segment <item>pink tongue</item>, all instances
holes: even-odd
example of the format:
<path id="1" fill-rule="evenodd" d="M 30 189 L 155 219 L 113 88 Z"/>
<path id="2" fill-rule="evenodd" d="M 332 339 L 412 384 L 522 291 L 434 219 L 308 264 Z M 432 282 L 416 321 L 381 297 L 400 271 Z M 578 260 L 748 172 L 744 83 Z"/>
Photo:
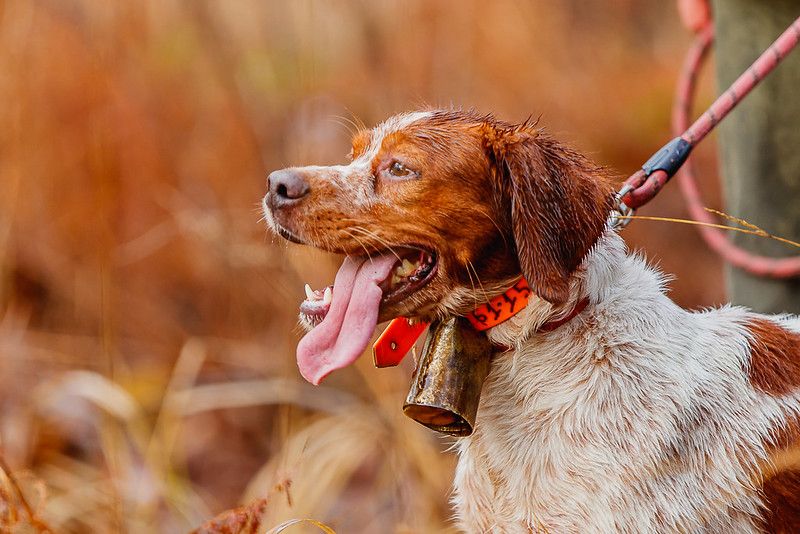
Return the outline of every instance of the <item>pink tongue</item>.
<path id="1" fill-rule="evenodd" d="M 382 291 L 378 285 L 387 278 L 397 260 L 396 256 L 390 254 L 371 259 L 347 257 L 338 271 L 334 283 L 332 304 L 323 321 L 304 336 L 297 348 L 297 362 L 302 376 L 308 381 L 316 385 L 331 372 L 351 364 L 359 357 L 366 347 L 377 324 L 379 306 L 382 296 Z"/>

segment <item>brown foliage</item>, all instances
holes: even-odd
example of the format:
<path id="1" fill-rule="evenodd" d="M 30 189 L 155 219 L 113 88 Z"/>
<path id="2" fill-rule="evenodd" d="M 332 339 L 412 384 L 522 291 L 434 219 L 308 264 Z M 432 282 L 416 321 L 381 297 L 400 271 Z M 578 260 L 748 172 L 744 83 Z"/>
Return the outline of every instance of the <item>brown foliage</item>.
<path id="1" fill-rule="evenodd" d="M 258 499 L 249 504 L 241 506 L 224 512 L 195 529 L 191 534 L 257 534 L 261 525 L 261 518 L 266 508 L 268 500 L 264 499 Z"/>

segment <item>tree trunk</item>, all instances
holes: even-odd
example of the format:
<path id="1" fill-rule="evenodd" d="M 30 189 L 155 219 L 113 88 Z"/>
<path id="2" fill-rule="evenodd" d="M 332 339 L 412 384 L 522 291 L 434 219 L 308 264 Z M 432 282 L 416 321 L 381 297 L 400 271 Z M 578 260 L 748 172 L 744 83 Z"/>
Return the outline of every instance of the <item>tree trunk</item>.
<path id="1" fill-rule="evenodd" d="M 800 242 L 800 49 L 797 49 L 746 98 L 733 113 L 720 124 L 719 133 L 723 182 L 728 213 L 757 225 L 774 234 Z M 800 14 L 800 0 L 715 0 L 713 4 L 716 34 L 717 83 L 720 88 L 728 87 Z M 753 276 L 739 269 L 728 266 L 727 271 L 727 284 L 732 301 L 768 313 L 788 312 L 800 314 L 800 278 L 775 280 Z M 769 239 L 735 233 L 734 242 L 755 253 L 776 257 L 800 254 L 799 250 Z"/>

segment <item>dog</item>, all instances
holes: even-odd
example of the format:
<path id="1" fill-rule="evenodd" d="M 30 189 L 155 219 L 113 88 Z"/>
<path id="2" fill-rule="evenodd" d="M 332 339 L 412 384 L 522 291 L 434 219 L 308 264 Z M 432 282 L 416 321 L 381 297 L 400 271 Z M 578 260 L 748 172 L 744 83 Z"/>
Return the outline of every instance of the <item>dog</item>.
<path id="1" fill-rule="evenodd" d="M 270 173 L 263 203 L 268 225 L 283 238 L 346 256 L 332 287 L 317 291 L 307 287 L 299 318 L 309 331 L 297 347 L 298 366 L 304 377 L 316 385 L 329 373 L 352 363 L 365 349 L 377 323 L 403 316 L 422 321 L 465 315 L 524 278 L 534 295 L 522 311 L 486 332 L 497 349 L 483 391 L 473 435 L 457 439 L 458 461 L 452 499 L 459 527 L 468 532 L 707 532 L 711 533 L 800 532 L 800 474 L 794 450 L 800 440 L 800 317 L 762 315 L 734 305 L 696 312 L 680 309 L 665 293 L 667 278 L 627 248 L 607 221 L 614 205 L 614 181 L 609 172 L 552 138 L 534 123 L 509 124 L 490 116 L 459 110 L 427 110 L 397 115 L 354 136 L 349 164 L 332 166 L 292 167 Z M 564 322 L 554 329 L 540 328 L 560 319 Z"/>

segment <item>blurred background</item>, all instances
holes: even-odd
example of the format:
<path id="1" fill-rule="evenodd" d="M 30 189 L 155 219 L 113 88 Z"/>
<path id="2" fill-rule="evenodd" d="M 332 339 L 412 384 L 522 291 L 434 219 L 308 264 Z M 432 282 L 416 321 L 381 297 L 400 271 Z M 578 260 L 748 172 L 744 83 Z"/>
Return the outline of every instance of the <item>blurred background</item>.
<path id="1" fill-rule="evenodd" d="M 401 410 L 412 368 L 409 360 L 399 369 L 375 370 L 367 357 L 315 388 L 303 382 L 295 367 L 296 315 L 306 281 L 317 288 L 332 280 L 338 261 L 334 257 L 284 242 L 268 234 L 258 209 L 268 171 L 291 165 L 343 162 L 356 121 L 372 125 L 394 113 L 426 105 L 472 107 L 514 122 L 536 115 L 549 131 L 626 177 L 669 138 L 669 116 L 674 80 L 690 38 L 679 22 L 674 3 L 654 0 L 443 0 L 439 1 L 203 0 L 0 0 L 0 499 L 0 530 L 26 532 L 38 521 L 59 532 L 185 532 L 225 509 L 265 497 L 264 529 L 294 518 L 316 518 L 340 532 L 446 532 L 451 529 L 448 496 L 454 463 L 451 442 L 405 418 Z M 705 307 L 725 302 L 720 264 L 689 226 L 637 220 L 624 233 L 630 245 L 676 276 L 671 295 L 684 307 Z M 698 149 L 707 205 L 719 207 L 714 138 Z M 642 214 L 686 217 L 676 186 L 665 190 Z M 704 74 L 702 103 L 712 96 L 710 69 Z"/>

